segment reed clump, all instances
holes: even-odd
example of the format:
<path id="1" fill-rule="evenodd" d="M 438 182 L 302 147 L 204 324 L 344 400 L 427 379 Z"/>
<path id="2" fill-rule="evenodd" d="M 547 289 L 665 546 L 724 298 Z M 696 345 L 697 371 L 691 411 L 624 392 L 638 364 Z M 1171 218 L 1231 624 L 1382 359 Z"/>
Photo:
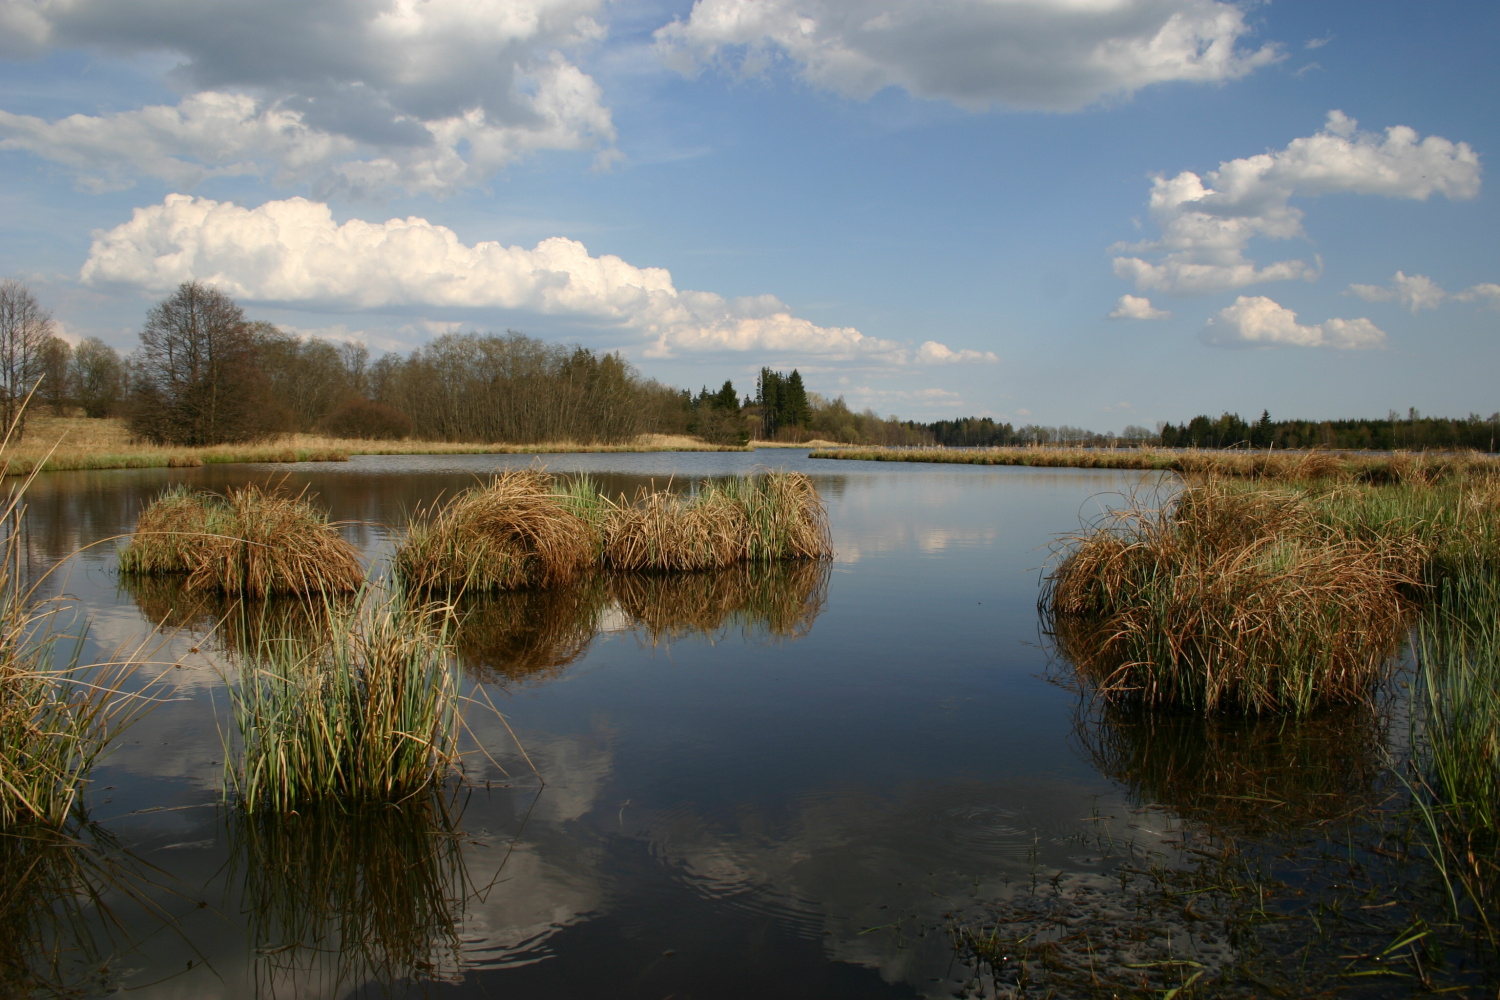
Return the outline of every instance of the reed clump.
<path id="1" fill-rule="evenodd" d="M 833 555 L 825 508 L 810 478 L 802 473 L 773 472 L 706 482 L 697 492 L 683 498 L 666 491 L 644 495 L 633 505 L 619 505 L 605 523 L 603 553 L 605 564 L 616 570 L 690 571 L 720 568 L 743 562 L 765 563 L 782 560 L 825 560 Z"/>
<path id="2" fill-rule="evenodd" d="M 828 559 L 832 552 L 825 508 L 810 479 L 799 473 L 772 473 L 707 481 L 688 495 L 665 490 L 642 493 L 633 503 L 608 501 L 587 476 L 560 482 L 537 470 L 510 470 L 494 477 L 490 483 L 462 492 L 442 509 L 419 510 L 394 558 L 397 573 L 409 587 L 474 592 L 569 586 L 595 568 L 631 571 L 699 571 L 749 563 Z"/>
<path id="3" fill-rule="evenodd" d="M 188 590 L 215 591 L 255 598 L 278 594 L 347 593 L 357 590 L 365 578 L 355 549 L 328 520 L 326 514 L 304 497 L 252 485 L 218 494 L 176 486 L 165 491 L 141 513 L 131 540 L 120 552 L 119 569 L 126 575 L 184 574 Z"/>
<path id="4" fill-rule="evenodd" d="M 1068 539 L 1067 552 L 1048 578 L 1041 601 L 1061 650 L 1107 700 L 1149 706 L 1176 705 L 1208 712 L 1227 707 L 1253 713 L 1284 711 L 1304 713 L 1319 705 L 1365 701 L 1403 638 L 1431 546 L 1418 533 L 1398 531 L 1399 521 L 1386 522 L 1382 532 L 1359 532 L 1329 516 L 1317 498 L 1295 489 L 1240 488 L 1212 479 L 1185 487 L 1169 505 L 1157 510 L 1139 502 L 1110 516 L 1109 522 Z"/>
<path id="5" fill-rule="evenodd" d="M 441 589 L 475 592 L 565 585 L 578 579 L 593 563 L 600 546 L 593 516 L 584 510 L 585 497 L 559 489 L 551 476 L 536 470 L 506 470 L 486 484 L 462 492 L 440 509 L 419 509 L 395 555 L 395 570 L 407 586 L 420 590 Z"/>
<path id="6" fill-rule="evenodd" d="M 400 594 L 380 596 L 367 589 L 351 610 L 336 613 L 330 634 L 310 643 L 301 635 L 264 636 L 243 654 L 238 682 L 229 689 L 234 725 L 239 738 L 239 754 L 226 754 L 226 783 L 245 812 L 288 812 L 310 804 L 334 802 L 345 804 L 401 802 L 434 790 L 458 767 L 461 720 L 459 682 L 450 639 L 450 610 L 442 606 L 417 606 Z"/>

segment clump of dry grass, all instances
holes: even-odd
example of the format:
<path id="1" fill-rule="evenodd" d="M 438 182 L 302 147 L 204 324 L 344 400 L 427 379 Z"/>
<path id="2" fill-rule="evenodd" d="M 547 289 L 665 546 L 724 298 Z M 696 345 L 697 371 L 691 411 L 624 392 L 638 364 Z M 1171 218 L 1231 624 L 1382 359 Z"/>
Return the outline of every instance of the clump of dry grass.
<path id="1" fill-rule="evenodd" d="M 490 483 L 462 492 L 440 510 L 419 510 L 395 556 L 395 569 L 406 585 L 419 589 L 444 589 L 476 592 L 565 585 L 578 579 L 593 562 L 599 545 L 593 522 L 579 511 L 573 497 L 557 488 L 551 476 L 535 470 L 508 470 L 495 476 Z"/>
<path id="2" fill-rule="evenodd" d="M 255 598 L 278 594 L 349 593 L 359 588 L 364 576 L 355 549 L 328 520 L 325 513 L 305 498 L 251 485 L 219 495 L 178 486 L 167 490 L 140 514 L 133 537 L 119 555 L 119 570 L 128 575 L 185 574 L 187 590 L 218 591 Z"/>
<path id="3" fill-rule="evenodd" d="M 645 495 L 634 505 L 621 505 L 609 515 L 604 527 L 604 563 L 614 569 L 687 571 L 720 568 L 738 563 L 828 559 L 832 554 L 825 507 L 810 479 L 802 473 L 771 473 L 708 481 L 697 493 L 683 498 L 666 491 Z"/>
<path id="4" fill-rule="evenodd" d="M 1359 538 L 1319 519 L 1319 504 L 1299 491 L 1239 490 L 1213 480 L 1186 487 L 1169 507 L 1159 511 L 1138 503 L 1113 515 L 1110 523 L 1069 539 L 1067 552 L 1048 578 L 1042 601 L 1060 648 L 1106 699 L 1147 705 L 1178 705 L 1208 711 L 1229 707 L 1256 713 L 1286 710 L 1304 712 L 1319 704 L 1359 702 L 1366 698 L 1404 636 L 1412 605 L 1406 592 L 1418 584 L 1429 549 L 1416 535 L 1394 532 Z"/>

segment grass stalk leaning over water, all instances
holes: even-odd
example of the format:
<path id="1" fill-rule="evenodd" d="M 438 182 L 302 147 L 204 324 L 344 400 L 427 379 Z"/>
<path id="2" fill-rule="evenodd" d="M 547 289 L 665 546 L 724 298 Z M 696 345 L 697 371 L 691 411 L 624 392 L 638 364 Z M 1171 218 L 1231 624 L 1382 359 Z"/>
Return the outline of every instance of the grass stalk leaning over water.
<path id="1" fill-rule="evenodd" d="M 142 575 L 184 573 L 188 590 L 219 591 L 256 598 L 277 594 L 348 593 L 357 589 L 365 579 L 355 549 L 307 498 L 252 485 L 228 490 L 224 495 L 198 491 L 180 485 L 167 489 L 141 513 L 131 540 L 120 552 L 119 567 L 123 574 Z"/>
<path id="2" fill-rule="evenodd" d="M 461 711 L 458 674 L 449 640 L 451 611 L 443 606 L 416 606 L 399 593 L 384 596 L 367 589 L 351 610 L 337 613 L 329 639 L 309 643 L 303 636 L 263 637 L 241 657 L 240 676 L 229 692 L 240 754 L 226 754 L 226 783 L 245 812 L 287 812 L 309 804 L 336 802 L 346 804 L 400 802 L 432 791 L 458 766 Z"/>

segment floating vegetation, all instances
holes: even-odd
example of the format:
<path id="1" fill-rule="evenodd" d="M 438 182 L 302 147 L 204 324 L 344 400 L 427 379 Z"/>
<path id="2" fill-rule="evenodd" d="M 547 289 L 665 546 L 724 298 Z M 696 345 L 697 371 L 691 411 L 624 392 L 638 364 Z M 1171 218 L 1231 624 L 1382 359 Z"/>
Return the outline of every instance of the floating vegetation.
<path id="1" fill-rule="evenodd" d="M 1218 479 L 1186 486 L 1164 510 L 1137 503 L 1110 515 L 1107 523 L 1069 539 L 1066 553 L 1049 577 L 1041 600 L 1060 648 L 1106 699 L 1150 706 L 1173 705 L 1208 711 L 1229 707 L 1249 712 L 1306 712 L 1319 705 L 1365 701 L 1403 639 L 1411 611 L 1410 589 L 1418 585 L 1429 548 L 1420 537 L 1389 521 L 1377 532 L 1359 532 L 1329 521 L 1318 500 L 1296 490 L 1235 488 Z"/>
<path id="2" fill-rule="evenodd" d="M 348 593 L 358 589 L 364 578 L 356 552 L 321 510 L 304 497 L 250 485 L 220 495 L 177 485 L 165 491 L 140 514 L 133 537 L 119 555 L 119 570 L 129 575 L 185 574 L 187 590 L 217 591 L 256 598 L 274 594 Z"/>
<path id="3" fill-rule="evenodd" d="M 459 970 L 464 906 L 469 890 L 458 831 L 444 801 L 422 797 L 400 804 L 349 809 L 315 805 L 290 813 L 235 813 L 230 820 L 231 865 L 242 873 L 251 936 L 258 956 L 257 977 L 269 995 L 285 988 L 300 995 L 309 991 L 309 979 L 318 982 L 317 995 L 334 996 L 373 982 L 383 986 L 448 979 Z"/>
<path id="4" fill-rule="evenodd" d="M 488 483 L 463 492 L 439 510 L 419 511 L 396 555 L 395 567 L 402 580 L 414 588 L 473 592 L 566 586 L 598 566 L 619 570 L 691 571 L 722 568 L 740 563 L 827 559 L 832 552 L 824 506 L 809 478 L 799 473 L 773 473 L 708 481 L 687 496 L 667 491 L 644 493 L 633 503 L 607 501 L 586 476 L 559 484 L 550 475 L 534 470 L 509 470 Z"/>
<path id="5" fill-rule="evenodd" d="M 263 635 L 241 658 L 239 681 L 229 689 L 240 754 L 226 758 L 226 785 L 245 812 L 288 812 L 314 803 L 336 801 L 347 805 L 405 801 L 436 789 L 458 766 L 461 719 L 459 682 L 450 639 L 450 610 L 442 606 L 414 606 L 398 594 L 381 596 L 367 590 L 349 611 L 331 611 L 334 625 L 329 635 L 311 643 L 303 635 Z"/>
<path id="6" fill-rule="evenodd" d="M 417 590 L 438 589 L 475 592 L 561 586 L 576 581 L 594 562 L 600 545 L 594 519 L 585 512 L 590 508 L 578 494 L 559 491 L 550 475 L 534 470 L 506 470 L 486 484 L 462 492 L 440 509 L 419 509 L 395 555 L 395 570 L 406 585 Z"/>

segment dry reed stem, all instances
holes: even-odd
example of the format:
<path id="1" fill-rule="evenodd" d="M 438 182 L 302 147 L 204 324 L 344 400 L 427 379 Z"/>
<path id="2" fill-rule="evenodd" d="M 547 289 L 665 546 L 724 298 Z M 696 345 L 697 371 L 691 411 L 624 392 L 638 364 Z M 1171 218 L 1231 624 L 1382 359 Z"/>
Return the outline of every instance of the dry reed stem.
<path id="1" fill-rule="evenodd" d="M 185 573 L 187 590 L 216 591 L 256 598 L 279 594 L 351 593 L 364 582 L 356 550 L 308 499 L 251 485 L 219 495 L 176 488 L 164 493 L 139 516 L 133 537 L 121 552 L 119 563 L 122 573 L 147 575 Z"/>

